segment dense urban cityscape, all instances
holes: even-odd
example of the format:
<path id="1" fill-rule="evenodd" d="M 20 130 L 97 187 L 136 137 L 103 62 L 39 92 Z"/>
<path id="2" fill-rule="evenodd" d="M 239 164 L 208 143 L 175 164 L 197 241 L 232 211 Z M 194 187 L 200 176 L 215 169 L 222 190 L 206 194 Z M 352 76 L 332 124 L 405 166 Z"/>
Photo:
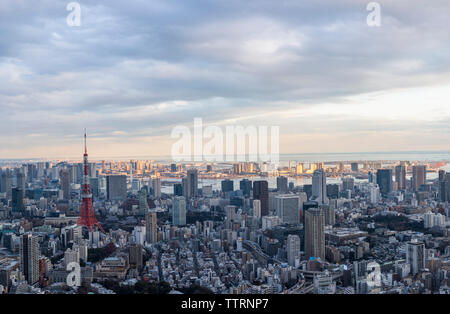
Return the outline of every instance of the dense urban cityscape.
<path id="1" fill-rule="evenodd" d="M 68 294 L 91 293 L 97 294 L 190 293 L 243 294 L 448 294 L 450 290 L 450 249 L 449 226 L 450 174 L 443 170 L 447 162 L 381 161 L 350 161 L 306 163 L 291 161 L 275 170 L 267 171 L 267 164 L 250 162 L 177 164 L 143 160 L 89 162 L 86 146 L 83 162 L 53 161 L 26 162 L 20 161 L 2 161 L 0 187 L 0 292 L 11 294 Z"/>

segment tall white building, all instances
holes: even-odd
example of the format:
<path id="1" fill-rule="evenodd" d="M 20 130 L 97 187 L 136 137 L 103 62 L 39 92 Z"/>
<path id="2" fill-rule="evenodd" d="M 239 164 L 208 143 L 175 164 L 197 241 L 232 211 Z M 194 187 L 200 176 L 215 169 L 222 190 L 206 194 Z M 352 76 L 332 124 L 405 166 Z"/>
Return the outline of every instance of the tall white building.
<path id="1" fill-rule="evenodd" d="M 300 253 L 300 237 L 297 235 L 288 235 L 287 240 L 287 250 L 288 264 L 291 266 L 295 267 L 296 265 L 296 259 L 299 259 Z"/>
<path id="2" fill-rule="evenodd" d="M 261 218 L 261 201 L 256 199 L 254 200 L 253 201 L 253 216 L 258 217 L 256 218 Z"/>
<path id="3" fill-rule="evenodd" d="M 417 274 L 419 271 L 425 267 L 425 247 L 424 243 L 414 240 L 412 241 L 407 243 L 406 256 L 406 262 L 410 264 L 412 274 Z"/>

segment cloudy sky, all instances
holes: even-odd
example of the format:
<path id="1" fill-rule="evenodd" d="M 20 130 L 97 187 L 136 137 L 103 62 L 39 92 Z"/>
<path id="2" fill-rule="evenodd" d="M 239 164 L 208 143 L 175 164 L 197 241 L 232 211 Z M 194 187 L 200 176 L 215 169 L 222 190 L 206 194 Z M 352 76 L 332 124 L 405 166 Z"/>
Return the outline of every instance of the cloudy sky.
<path id="1" fill-rule="evenodd" d="M 90 137 L 90 155 L 96 157 L 168 155 L 175 140 L 169 136 L 176 125 L 192 127 L 194 117 L 201 117 L 206 125 L 278 125 L 280 129 L 280 153 L 360 152 L 430 150 L 450 150 L 450 33 L 448 25 L 449 0 L 381 0 L 381 27 L 369 27 L 366 22 L 368 1 L 356 0 L 128 0 L 81 0 L 81 27 L 67 26 L 67 0 L 1 0 L 0 8 L 0 158 L 57 157 L 80 156 L 82 129 L 87 126 Z"/>

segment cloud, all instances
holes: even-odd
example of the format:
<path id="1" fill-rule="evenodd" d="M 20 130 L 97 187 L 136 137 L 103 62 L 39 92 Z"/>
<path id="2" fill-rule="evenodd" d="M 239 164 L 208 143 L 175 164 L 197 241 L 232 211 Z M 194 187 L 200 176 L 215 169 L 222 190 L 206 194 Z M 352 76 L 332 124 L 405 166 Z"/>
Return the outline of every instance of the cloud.
<path id="1" fill-rule="evenodd" d="M 450 117 L 447 105 L 450 65 L 449 36 L 446 13 L 450 5 L 447 1 L 379 1 L 382 9 L 381 27 L 369 28 L 366 23 L 366 2 L 356 0 L 280 1 L 199 0 L 194 2 L 153 0 L 149 1 L 81 1 L 81 27 L 69 27 L 66 23 L 68 0 L 44 0 L 31 6 L 27 1 L 3 0 L 0 5 L 0 114 L 3 118 L 0 127 L 0 155 L 6 157 L 77 156 L 80 132 L 86 126 L 99 147 L 98 155 L 114 154 L 113 143 L 118 152 L 127 149 L 128 155 L 140 155 L 144 149 L 146 154 L 165 155 L 170 151 L 172 126 L 183 124 L 190 127 L 194 117 L 202 117 L 205 123 L 218 125 L 234 121 L 249 124 L 277 124 L 281 126 L 281 152 L 352 151 L 385 150 L 400 146 L 405 150 L 444 148 L 442 131 Z"/>

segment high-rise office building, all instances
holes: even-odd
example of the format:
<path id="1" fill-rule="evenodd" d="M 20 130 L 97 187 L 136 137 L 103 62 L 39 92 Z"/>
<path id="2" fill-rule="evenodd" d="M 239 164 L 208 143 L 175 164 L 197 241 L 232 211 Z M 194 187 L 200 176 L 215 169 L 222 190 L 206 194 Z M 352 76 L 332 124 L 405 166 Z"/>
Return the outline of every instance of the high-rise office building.
<path id="1" fill-rule="evenodd" d="M 322 210 L 318 208 L 309 208 L 305 213 L 305 254 L 307 258 L 315 257 L 320 259 L 325 260 L 325 218 Z"/>
<path id="2" fill-rule="evenodd" d="M 244 179 L 240 181 L 240 189 L 245 197 L 249 197 L 251 192 L 252 187 L 252 183 L 251 181 L 247 179 Z"/>
<path id="3" fill-rule="evenodd" d="M 352 164 L 351 162 L 351 168 L 352 172 L 358 172 L 359 170 L 359 166 L 357 162 L 353 162 Z"/>
<path id="4" fill-rule="evenodd" d="M 294 267 L 295 265 L 295 260 L 300 257 L 300 251 L 301 247 L 300 246 L 300 237 L 297 235 L 289 234 L 291 235 L 288 235 L 286 244 L 287 252 L 288 263 L 289 265 Z"/>
<path id="5" fill-rule="evenodd" d="M 108 200 L 122 200 L 126 198 L 127 196 L 127 179 L 126 175 L 110 175 L 106 177 L 106 182 L 107 188 L 106 186 Z"/>
<path id="6" fill-rule="evenodd" d="M 377 172 L 376 176 L 377 182 L 380 192 L 383 197 L 387 197 L 388 194 L 393 191 L 392 176 L 392 169 L 378 169 Z"/>
<path id="7" fill-rule="evenodd" d="M 60 180 L 61 189 L 63 192 L 63 199 L 68 200 L 71 198 L 70 189 L 70 173 L 69 169 L 64 168 L 62 169 L 61 169 L 59 174 Z"/>
<path id="8" fill-rule="evenodd" d="M 38 282 L 39 278 L 39 250 L 38 237 L 34 236 L 30 233 L 26 233 L 21 236 L 20 251 L 21 269 L 24 276 L 28 283 L 28 284 L 32 285 Z"/>
<path id="9" fill-rule="evenodd" d="M 253 184 L 253 198 L 261 201 L 261 216 L 267 216 L 269 213 L 269 198 L 268 187 L 268 183 L 269 182 L 261 180 L 263 181 L 254 181 Z"/>
<path id="10" fill-rule="evenodd" d="M 146 242 L 152 244 L 158 243 L 157 242 L 157 216 L 156 212 L 146 212 L 145 216 L 146 238 Z"/>
<path id="11" fill-rule="evenodd" d="M 397 165 L 395 168 L 395 181 L 397 184 L 398 190 L 405 190 L 406 188 L 406 167 L 403 165 Z"/>
<path id="12" fill-rule="evenodd" d="M 324 171 L 322 170 L 315 170 L 313 175 L 312 182 L 312 199 L 318 202 L 320 204 L 318 205 L 324 204 L 328 204 L 327 191 L 326 179 L 326 175 Z"/>
<path id="13" fill-rule="evenodd" d="M 278 195 L 275 197 L 276 201 L 276 211 L 277 215 L 283 223 L 297 225 L 300 223 L 300 199 L 298 195 L 292 194 L 287 194 L 283 195 Z"/>
<path id="14" fill-rule="evenodd" d="M 254 200 L 253 201 L 253 216 L 258 217 L 256 218 L 261 218 L 261 201 L 256 199 Z"/>
<path id="15" fill-rule="evenodd" d="M 13 188 L 12 191 L 12 211 L 15 212 L 22 212 L 24 209 L 24 204 L 23 191 L 19 188 Z"/>
<path id="16" fill-rule="evenodd" d="M 143 268 L 143 249 L 142 245 L 138 244 L 132 244 L 129 248 L 129 259 L 130 267 L 135 269 L 140 270 Z"/>
<path id="17" fill-rule="evenodd" d="M 178 183 L 179 184 L 175 184 L 173 185 L 174 191 L 174 196 L 183 196 L 183 185 Z"/>
<path id="18" fill-rule="evenodd" d="M 198 195 L 198 173 L 197 169 L 188 169 L 187 171 L 187 175 L 184 181 L 185 185 L 183 186 L 183 190 L 185 198 L 187 199 L 195 197 L 199 196 Z"/>
<path id="19" fill-rule="evenodd" d="M 347 191 L 353 191 L 354 187 L 354 178 L 350 176 L 346 176 L 342 178 L 342 191 L 346 192 Z"/>
<path id="20" fill-rule="evenodd" d="M 281 177 L 277 177 L 277 191 L 280 193 L 286 193 L 288 190 L 288 181 L 287 177 L 279 176 Z"/>
<path id="21" fill-rule="evenodd" d="M 139 192 L 139 213 L 140 215 L 144 215 L 148 212 L 149 208 L 147 198 L 147 190 L 144 188 L 142 188 Z"/>
<path id="22" fill-rule="evenodd" d="M 426 166 L 424 165 L 417 165 L 412 167 L 412 179 L 411 184 L 412 182 L 412 190 L 416 192 L 420 190 L 421 185 L 425 184 L 426 180 Z"/>
<path id="23" fill-rule="evenodd" d="M 423 242 L 420 242 L 414 239 L 413 241 L 407 243 L 406 254 L 406 262 L 410 265 L 411 273 L 415 275 L 416 274 L 422 269 L 425 267 L 425 246 Z"/>
<path id="24" fill-rule="evenodd" d="M 12 183 L 11 174 L 9 170 L 5 170 L 7 171 L 2 172 L 1 177 L 1 191 L 2 193 L 6 193 L 7 198 L 10 199 L 12 195 Z"/>
<path id="25" fill-rule="evenodd" d="M 183 197 L 174 197 L 172 207 L 172 224 L 177 226 L 180 225 L 185 225 L 186 223 L 186 199 Z"/>
<path id="26" fill-rule="evenodd" d="M 22 197 L 25 197 L 26 185 L 26 178 L 24 173 L 18 169 L 16 170 L 18 170 L 16 174 L 16 187 L 22 190 Z"/>
<path id="27" fill-rule="evenodd" d="M 234 191 L 234 182 L 231 180 L 228 179 L 226 180 L 221 181 L 221 188 L 223 193 L 230 192 Z"/>
<path id="28" fill-rule="evenodd" d="M 156 177 L 152 179 L 152 184 L 153 194 L 155 198 L 161 198 L 161 179 L 158 177 Z"/>

